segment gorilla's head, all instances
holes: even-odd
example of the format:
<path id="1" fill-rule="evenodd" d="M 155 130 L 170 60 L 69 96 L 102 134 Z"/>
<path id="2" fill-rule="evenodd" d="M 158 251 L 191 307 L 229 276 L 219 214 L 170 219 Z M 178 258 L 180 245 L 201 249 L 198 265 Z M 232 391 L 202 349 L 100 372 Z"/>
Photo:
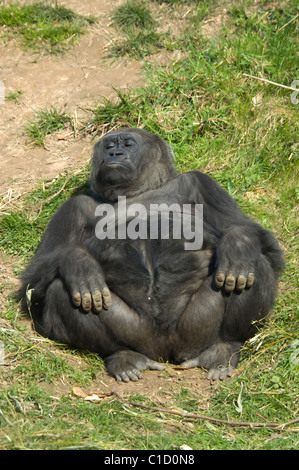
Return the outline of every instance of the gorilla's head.
<path id="1" fill-rule="evenodd" d="M 150 133 L 142 129 L 132 128 L 125 128 L 108 132 L 95 146 L 92 161 L 91 184 L 94 193 L 111 201 L 116 201 L 118 196 L 133 196 L 145 191 L 158 188 L 167 181 L 176 176 L 173 153 L 169 145 L 163 141 L 160 137 Z"/>

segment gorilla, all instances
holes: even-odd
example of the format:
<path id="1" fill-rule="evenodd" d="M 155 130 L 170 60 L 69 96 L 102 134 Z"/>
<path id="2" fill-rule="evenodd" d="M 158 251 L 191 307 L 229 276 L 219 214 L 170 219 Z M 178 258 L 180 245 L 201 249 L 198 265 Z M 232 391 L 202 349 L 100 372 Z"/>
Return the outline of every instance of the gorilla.
<path id="1" fill-rule="evenodd" d="M 238 363 L 241 346 L 261 327 L 275 300 L 278 278 L 284 266 L 281 250 L 272 234 L 243 214 L 233 199 L 210 177 L 198 171 L 177 174 L 172 149 L 158 136 L 141 129 L 124 128 L 109 132 L 94 147 L 90 180 L 91 193 L 73 196 L 60 207 L 48 225 L 38 249 L 21 278 L 20 296 L 24 310 L 29 312 L 38 333 L 55 341 L 98 353 L 104 360 L 108 373 L 120 381 L 136 381 L 143 377 L 141 371 L 147 369 L 163 370 L 165 360 L 186 367 L 200 367 L 208 370 L 207 378 L 212 380 L 221 379 L 231 376 Z M 154 225 L 148 215 L 152 206 L 156 211 L 156 221 L 160 227 L 164 219 L 161 203 L 168 211 L 169 232 L 156 230 L 151 237 L 140 227 L 153 229 Z M 188 219 L 195 238 L 201 232 L 200 244 L 186 243 L 191 234 L 175 236 L 174 229 L 185 229 Z M 30 305 L 26 299 L 26 292 L 29 288 L 31 293 Z M 202 206 L 202 218 L 197 217 Z"/>

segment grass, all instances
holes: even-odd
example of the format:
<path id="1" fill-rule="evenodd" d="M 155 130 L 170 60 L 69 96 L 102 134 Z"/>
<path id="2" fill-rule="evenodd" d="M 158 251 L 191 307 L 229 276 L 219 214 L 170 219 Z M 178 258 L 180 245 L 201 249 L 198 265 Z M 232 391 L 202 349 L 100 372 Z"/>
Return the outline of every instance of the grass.
<path id="1" fill-rule="evenodd" d="M 113 42 L 109 48 L 108 56 L 117 57 L 126 55 L 138 59 L 143 58 L 160 50 L 165 46 L 167 35 L 157 32 L 157 22 L 153 17 L 151 11 L 148 7 L 148 3 L 140 0 L 132 0 L 116 8 L 111 17 L 111 25 L 119 32 L 121 32 L 121 37 Z"/>
<path id="2" fill-rule="evenodd" d="M 44 146 L 46 136 L 51 134 L 57 131 L 65 129 L 67 125 L 71 124 L 71 117 L 66 113 L 53 107 L 45 110 L 40 110 L 36 111 L 34 116 L 27 124 L 24 129 L 26 134 L 32 143 L 37 146 Z"/>
<path id="3" fill-rule="evenodd" d="M 286 269 L 281 280 L 278 298 L 270 322 L 255 338 L 245 344 L 238 372 L 232 379 L 212 385 L 207 398 L 201 391 L 184 383 L 170 391 L 165 407 L 232 421 L 284 423 L 296 419 L 298 410 L 298 225 L 297 212 L 299 196 L 298 179 L 298 105 L 291 103 L 291 91 L 244 77 L 244 72 L 289 86 L 296 77 L 296 21 L 289 22 L 298 13 L 294 2 L 283 2 L 277 9 L 264 2 L 257 4 L 247 1 L 230 6 L 216 40 L 201 36 L 199 27 L 204 10 L 205 18 L 215 12 L 213 2 L 193 3 L 193 15 L 185 17 L 186 29 L 176 40 L 182 54 L 181 60 L 161 68 L 146 64 L 147 85 L 142 88 L 119 92 L 117 101 L 106 100 L 89 109 L 89 120 L 84 128 L 94 136 L 116 126 L 138 126 L 159 134 L 174 147 L 177 168 L 181 171 L 202 168 L 231 193 L 245 212 L 275 233 L 285 253 Z M 95 355 L 76 351 L 34 336 L 21 318 L 15 300 L 8 298 L 0 323 L 0 340 L 4 343 L 7 366 L 1 367 L 2 387 L 0 394 L 1 447 L 5 449 L 161 449 L 178 451 L 185 444 L 193 449 L 254 450 L 296 449 L 298 424 L 276 429 L 241 427 L 196 419 L 184 419 L 179 416 L 137 408 L 109 396 L 97 405 L 73 396 L 72 387 L 77 384 L 85 390 L 101 378 L 104 363 Z M 53 182 L 45 183 L 22 199 L 19 210 L 11 210 L 2 215 L 0 226 L 2 253 L 14 263 L 15 276 L 19 274 L 37 246 L 46 224 L 62 202 L 76 192 L 85 191 L 89 168 L 84 168 L 82 172 L 58 178 Z M 162 406 L 154 400 L 138 394 L 136 386 L 136 396 L 131 400 L 144 405 Z M 9 290 L 9 278 L 1 284 L 4 290 Z M 172 2 L 174 9 L 185 2 Z"/>
<path id="4" fill-rule="evenodd" d="M 20 36 L 23 45 L 28 48 L 55 54 L 63 52 L 79 38 L 81 34 L 85 32 L 88 26 L 96 21 L 94 17 L 84 17 L 63 6 L 58 5 L 57 3 L 53 6 L 49 3 L 45 1 L 35 3 L 28 5 L 22 5 L 15 1 L 9 5 L 0 5 L 0 27 L 7 27 L 15 36 Z M 7 32 L 6 28 L 3 32 Z"/>
<path id="5" fill-rule="evenodd" d="M 16 90 L 14 91 L 8 92 L 5 97 L 5 100 L 8 101 L 15 102 L 13 103 L 18 104 L 20 102 L 21 96 L 22 96 L 24 92 L 21 90 Z"/>
<path id="6" fill-rule="evenodd" d="M 134 1 L 132 0 L 116 8 L 111 17 L 112 21 L 112 25 L 125 31 L 131 28 L 138 28 L 145 29 L 150 28 L 155 25 L 155 22 L 150 11 L 146 6 L 145 2 L 139 1 Z"/>

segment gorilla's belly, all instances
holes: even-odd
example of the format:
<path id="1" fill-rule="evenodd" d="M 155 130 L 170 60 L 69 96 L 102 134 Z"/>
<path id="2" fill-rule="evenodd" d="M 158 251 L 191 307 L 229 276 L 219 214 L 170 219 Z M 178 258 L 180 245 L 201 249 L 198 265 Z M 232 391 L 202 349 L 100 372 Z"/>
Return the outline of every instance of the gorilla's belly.
<path id="1" fill-rule="evenodd" d="M 152 317 L 162 323 L 175 321 L 184 309 L 190 298 L 199 288 L 210 273 L 212 256 L 212 250 L 185 251 L 181 240 L 149 240 L 121 241 L 111 240 L 101 252 L 100 263 L 103 269 L 108 287 L 138 313 Z"/>

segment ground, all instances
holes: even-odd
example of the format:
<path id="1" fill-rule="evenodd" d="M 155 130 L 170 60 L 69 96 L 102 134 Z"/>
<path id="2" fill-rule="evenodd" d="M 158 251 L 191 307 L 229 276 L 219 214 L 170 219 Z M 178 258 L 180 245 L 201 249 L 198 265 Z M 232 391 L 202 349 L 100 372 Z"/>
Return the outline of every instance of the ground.
<path id="1" fill-rule="evenodd" d="M 96 15 L 100 20 L 90 28 L 69 51 L 63 55 L 47 55 L 39 56 L 34 52 L 20 48 L 15 39 L 10 39 L 2 50 L 0 58 L 1 80 L 5 83 L 5 94 L 19 90 L 23 92 L 18 103 L 7 101 L 1 105 L 0 124 L 0 134 L 2 151 L 0 165 L 0 194 L 4 210 L 8 201 L 17 201 L 18 197 L 30 190 L 43 179 L 51 179 L 68 170 L 74 170 L 89 161 L 94 143 L 91 135 L 68 133 L 49 135 L 44 148 L 31 145 L 23 130 L 25 123 L 33 116 L 34 110 L 43 109 L 53 106 L 69 113 L 79 125 L 86 116 L 85 108 L 106 97 L 110 99 L 117 95 L 113 87 L 123 88 L 141 86 L 144 82 L 141 61 L 125 59 L 114 61 L 107 59 L 106 48 L 115 33 L 109 24 L 111 11 L 122 2 L 117 0 L 82 1 L 76 0 L 63 0 L 59 3 L 83 15 Z M 184 386 L 199 392 L 203 400 L 210 394 L 213 386 L 205 378 L 205 372 L 195 369 L 183 370 L 167 365 L 164 372 L 150 371 L 144 372 L 144 379 L 136 383 L 120 384 L 106 374 L 100 374 L 88 389 L 83 390 L 87 393 L 106 393 L 113 390 L 122 396 L 141 394 L 165 403 L 171 398 L 171 391 L 180 389 L 182 378 Z M 1 275 L 0 310 L 4 309 L 7 296 L 14 290 L 19 281 L 13 272 L 17 260 L 1 255 Z M 61 382 L 53 384 L 53 395 L 60 396 L 71 391 L 70 384 Z M 24 320 L 27 336 L 34 338 L 28 321 Z M 214 22 L 208 22 L 206 28 L 208 33 L 212 24 L 219 22 L 218 16 Z M 77 361 L 80 368 L 80 359 L 72 355 L 71 361 Z"/>
<path id="2" fill-rule="evenodd" d="M 80 40 L 65 55 L 44 55 L 40 57 L 35 53 L 20 48 L 15 39 L 11 39 L 1 52 L 0 62 L 1 78 L 5 86 L 5 94 L 19 90 L 23 91 L 19 103 L 7 101 L 1 106 L 0 123 L 1 153 L 0 172 L 0 195 L 4 196 L 8 190 L 18 193 L 30 188 L 38 179 L 55 177 L 66 169 L 74 168 L 90 159 L 93 144 L 91 138 L 69 135 L 59 141 L 56 136 L 47 140 L 45 148 L 35 148 L 30 145 L 22 129 L 35 110 L 53 106 L 69 113 L 78 123 L 84 116 L 84 108 L 105 97 L 111 98 L 117 94 L 112 87 L 135 87 L 143 83 L 140 63 L 135 60 L 112 61 L 106 59 L 105 50 L 110 41 L 113 30 L 109 27 L 111 11 L 121 2 L 103 0 L 95 2 L 91 1 L 81 2 L 77 0 L 66 0 L 57 2 L 83 15 L 96 15 L 100 20 L 88 29 L 88 33 L 81 36 Z"/>
<path id="3" fill-rule="evenodd" d="M 291 101 L 291 91 L 277 85 L 289 86 L 296 78 L 296 29 L 299 19 L 295 1 L 244 0 L 240 1 L 219 0 L 181 1 L 171 0 L 144 2 L 156 20 L 149 43 L 136 41 L 136 30 L 119 33 L 110 24 L 110 13 L 127 0 L 92 1 L 57 0 L 58 4 L 71 8 L 80 14 L 97 16 L 98 22 L 87 25 L 87 32 L 62 55 L 52 55 L 25 50 L 9 29 L 0 28 L 0 218 L 0 333 L 0 449 L 186 449 L 294 449 L 298 444 L 298 317 L 298 180 L 297 105 Z M 86 181 L 93 145 L 107 129 L 115 125 L 138 125 L 161 135 L 174 149 L 178 171 L 200 170 L 209 174 L 232 195 L 245 213 L 274 233 L 285 254 L 286 268 L 279 285 L 279 295 L 267 326 L 244 345 L 239 366 L 232 378 L 214 383 L 207 381 L 205 371 L 196 369 L 183 370 L 168 363 L 163 371 L 145 371 L 143 381 L 119 384 L 105 373 L 103 362 L 97 355 L 73 349 L 38 336 L 21 313 L 11 296 L 18 284 L 18 276 L 37 245 L 50 216 L 63 201 Z M 72 121 L 63 129 L 46 136 L 43 146 L 35 147 L 23 128 L 39 111 L 53 107 L 69 114 Z M 106 57 L 117 39 L 118 59 Z M 245 74 L 270 80 L 272 84 L 249 78 Z M 113 86 L 125 91 L 119 100 Z M 5 85 L 6 100 L 2 105 L 2 81 Z M 2 0 L 0 7 L 11 5 L 14 1 Z M 142 56 L 150 51 L 145 58 L 134 60 L 127 56 Z M 36 0 L 19 0 L 27 4 Z M 181 417 L 192 412 L 193 417 Z"/>

